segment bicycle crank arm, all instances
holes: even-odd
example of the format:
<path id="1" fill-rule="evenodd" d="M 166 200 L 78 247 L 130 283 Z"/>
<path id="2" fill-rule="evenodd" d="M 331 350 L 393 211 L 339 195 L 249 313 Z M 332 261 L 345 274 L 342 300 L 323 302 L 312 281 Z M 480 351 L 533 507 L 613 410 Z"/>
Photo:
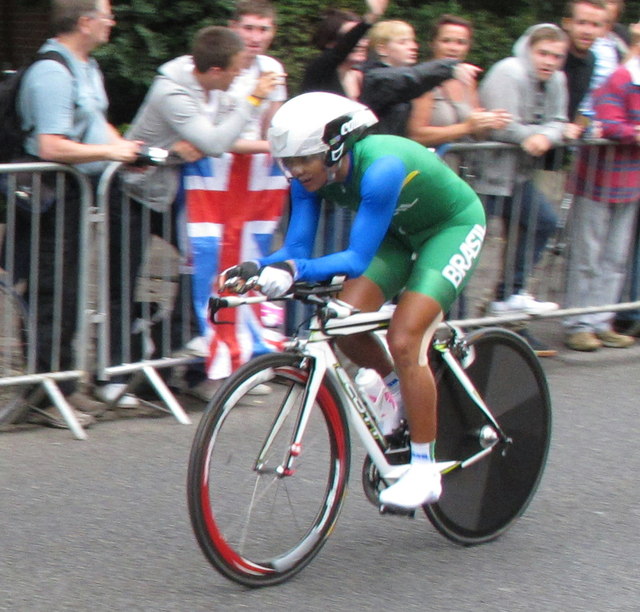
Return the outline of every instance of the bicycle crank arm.
<path id="1" fill-rule="evenodd" d="M 397 507 L 391 506 L 379 505 L 379 513 L 382 515 L 386 515 L 405 516 L 408 518 L 414 519 L 416 510 L 414 509 L 409 510 Z"/>

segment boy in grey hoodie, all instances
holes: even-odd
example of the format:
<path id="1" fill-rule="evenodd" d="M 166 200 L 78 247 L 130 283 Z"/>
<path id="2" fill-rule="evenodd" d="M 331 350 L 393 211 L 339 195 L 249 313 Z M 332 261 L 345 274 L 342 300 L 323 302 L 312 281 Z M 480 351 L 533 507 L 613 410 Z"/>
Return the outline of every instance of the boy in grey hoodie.
<path id="1" fill-rule="evenodd" d="M 482 173 L 474 187 L 478 193 L 485 194 L 488 211 L 503 216 L 509 237 L 515 235 L 515 249 L 506 249 L 514 254 L 505 264 L 501 281 L 496 292 L 496 301 L 491 303 L 490 312 L 496 314 L 519 312 L 537 314 L 557 309 L 558 305 L 552 302 L 540 302 L 525 292 L 526 276 L 541 257 L 548 239 L 556 227 L 557 218 L 554 209 L 541 192 L 536 189 L 532 181 L 536 160 L 567 138 L 577 138 L 577 126 L 567 123 L 567 80 L 561 69 L 564 63 L 568 46 L 567 35 L 554 24 L 538 24 L 528 29 L 514 45 L 513 56 L 500 61 L 489 70 L 479 89 L 481 105 L 488 110 L 502 108 L 511 113 L 513 119 L 504 129 L 491 131 L 490 139 L 519 145 L 519 149 L 489 151 L 482 166 Z"/>

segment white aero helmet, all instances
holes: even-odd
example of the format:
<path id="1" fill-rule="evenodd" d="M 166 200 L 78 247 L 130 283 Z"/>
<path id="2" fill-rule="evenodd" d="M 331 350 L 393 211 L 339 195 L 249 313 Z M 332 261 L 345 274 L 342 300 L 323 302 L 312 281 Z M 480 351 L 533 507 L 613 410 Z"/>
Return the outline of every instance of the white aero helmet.
<path id="1" fill-rule="evenodd" d="M 324 92 L 312 92 L 297 96 L 288 101 L 275 113 L 268 131 L 268 138 L 272 155 L 276 158 L 298 157 L 327 152 L 325 164 L 331 166 L 337 163 L 367 129 L 378 122 L 376 115 L 366 106 L 340 95 Z"/>

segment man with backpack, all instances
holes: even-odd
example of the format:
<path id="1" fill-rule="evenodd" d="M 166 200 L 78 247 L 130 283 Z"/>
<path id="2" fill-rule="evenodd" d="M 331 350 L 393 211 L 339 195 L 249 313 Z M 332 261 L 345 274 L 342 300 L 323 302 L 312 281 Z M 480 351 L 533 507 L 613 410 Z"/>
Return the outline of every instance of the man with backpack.
<path id="1" fill-rule="evenodd" d="M 45 42 L 39 53 L 56 52 L 64 59 L 41 59 L 30 66 L 22 77 L 18 94 L 17 107 L 26 136 L 23 144 L 25 153 L 41 160 L 70 164 L 96 181 L 108 161 L 132 162 L 136 160 L 141 143 L 123 139 L 105 117 L 108 103 L 101 72 L 97 63 L 90 55 L 95 48 L 108 42 L 111 29 L 115 23 L 109 0 L 52 0 L 52 23 L 54 37 Z M 31 282 L 36 282 L 37 320 L 36 349 L 38 372 L 71 370 L 73 366 L 72 342 L 76 329 L 79 264 L 78 260 L 81 211 L 81 197 L 76 180 L 66 180 L 64 201 L 59 201 L 38 215 L 39 233 L 36 237 L 37 261 L 30 264 L 37 270 L 37 278 L 26 278 Z M 4 249 L 3 260 L 15 262 L 13 282 L 29 271 L 29 254 L 31 250 L 33 213 L 17 208 L 15 231 L 15 251 L 11 253 Z M 76 413 L 81 426 L 90 425 L 94 420 L 90 413 L 101 405 L 75 390 L 75 381 L 64 381 L 58 385 L 73 408 L 84 412 Z M 52 416 L 43 420 L 45 424 L 63 427 L 65 422 Z M 61 311 L 60 336 L 56 336 L 55 313 Z M 55 300 L 56 290 L 61 291 L 61 300 L 56 309 Z M 56 255 L 61 263 L 55 265 Z"/>

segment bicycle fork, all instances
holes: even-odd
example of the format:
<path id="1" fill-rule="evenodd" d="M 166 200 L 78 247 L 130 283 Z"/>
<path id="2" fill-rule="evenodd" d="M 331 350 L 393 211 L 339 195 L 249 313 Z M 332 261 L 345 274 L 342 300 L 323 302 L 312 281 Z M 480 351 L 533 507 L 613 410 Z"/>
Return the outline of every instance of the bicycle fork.
<path id="1" fill-rule="evenodd" d="M 319 391 L 326 375 L 331 378 L 338 393 L 342 404 L 346 409 L 348 424 L 355 428 L 367 451 L 383 475 L 388 478 L 399 478 L 393 471 L 404 466 L 389 465 L 383 452 L 388 446 L 375 420 L 347 374 L 339 363 L 330 347 L 323 343 L 306 345 L 304 356 L 308 363 L 308 375 L 300 408 L 293 430 L 289 446 L 281 464 L 274 468 L 267 468 L 264 458 L 290 412 L 299 398 L 289 398 L 275 419 L 274 424 L 260 451 L 255 464 L 255 470 L 262 473 L 272 472 L 281 477 L 293 475 L 295 460 L 302 454 L 304 434 Z"/>
<path id="2" fill-rule="evenodd" d="M 302 406 L 297 415 L 291 438 L 290 444 L 281 464 L 274 468 L 267 468 L 264 459 L 273 441 L 279 432 L 288 415 L 295 405 L 298 398 L 291 396 L 285 402 L 276 418 L 273 426 L 261 449 L 255 464 L 255 470 L 262 473 L 273 471 L 280 477 L 292 476 L 294 472 L 294 463 L 296 459 L 302 453 L 302 440 L 318 393 L 327 370 L 327 361 L 311 354 L 305 357 L 308 361 L 309 372 L 302 400 Z"/>

